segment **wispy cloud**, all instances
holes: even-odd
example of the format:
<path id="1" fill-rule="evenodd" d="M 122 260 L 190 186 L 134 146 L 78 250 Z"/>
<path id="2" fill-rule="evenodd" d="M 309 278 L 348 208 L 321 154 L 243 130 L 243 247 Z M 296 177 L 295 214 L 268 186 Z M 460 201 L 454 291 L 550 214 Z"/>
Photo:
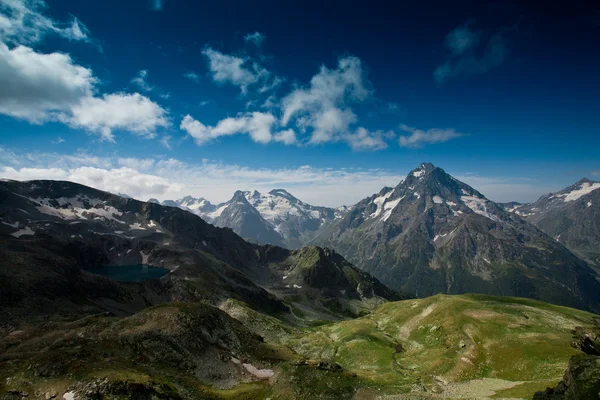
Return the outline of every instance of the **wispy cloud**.
<path id="1" fill-rule="evenodd" d="M 66 39 L 74 41 L 81 41 L 95 44 L 100 51 L 102 49 L 97 42 L 92 40 L 89 29 L 76 17 L 71 17 L 71 20 L 65 22 L 57 21 L 43 14 L 48 5 L 42 0 L 2 0 L 0 3 L 0 41 L 8 44 L 21 45 L 30 45 L 38 42 L 45 36 L 50 34 L 57 35 Z"/>
<path id="2" fill-rule="evenodd" d="M 400 125 L 400 130 L 411 134 L 407 136 L 400 136 L 399 143 L 401 147 L 414 148 L 420 148 L 428 144 L 433 144 L 445 142 L 452 139 L 463 136 L 465 135 L 451 128 L 449 129 L 442 129 L 434 128 L 426 130 L 422 130 L 404 125 Z"/>
<path id="3" fill-rule="evenodd" d="M 446 61 L 435 69 L 434 74 L 435 80 L 439 83 L 443 83 L 453 78 L 464 76 L 484 73 L 501 64 L 505 59 L 507 52 L 505 40 L 500 32 L 492 36 L 484 44 L 482 34 L 471 29 L 470 24 L 466 24 L 456 28 L 448 34 L 445 41 L 445 45 L 449 53 Z"/>
<path id="4" fill-rule="evenodd" d="M 57 139 L 52 141 L 52 144 L 60 144 L 65 142 L 65 140 L 63 138 L 59 137 L 57 137 Z"/>
<path id="5" fill-rule="evenodd" d="M 191 71 L 189 71 L 183 75 L 184 77 L 197 83 L 199 82 L 199 78 L 198 74 L 195 73 Z"/>
<path id="6" fill-rule="evenodd" d="M 250 59 L 226 54 L 211 48 L 207 48 L 202 52 L 208 59 L 209 63 L 209 67 L 214 81 L 221 84 L 228 83 L 239 87 L 243 95 L 246 94 L 249 86 L 255 84 L 260 81 L 265 81 L 272 75 L 269 71 Z"/>
<path id="7" fill-rule="evenodd" d="M 133 78 L 131 82 L 139 88 L 144 91 L 148 92 L 153 90 L 153 86 L 151 85 L 147 82 L 148 70 L 140 70 L 137 75 Z"/>
<path id="8" fill-rule="evenodd" d="M 169 150 L 173 150 L 172 149 L 170 142 L 172 138 L 172 137 L 168 135 L 161 137 L 160 143 L 161 145 Z"/>
<path id="9" fill-rule="evenodd" d="M 179 198 L 186 195 L 203 196 L 214 202 L 227 201 L 237 189 L 254 189 L 265 192 L 275 188 L 286 188 L 303 200 L 316 205 L 337 206 L 344 204 L 350 205 L 381 190 L 382 186 L 395 186 L 405 175 L 380 169 L 338 169 L 303 166 L 284 168 L 251 168 L 240 165 L 204 160 L 198 164 L 191 164 L 176 159 L 98 158 L 81 154 L 73 158 L 53 153 L 17 154 L 4 150 L 0 146 L 0 177 L 19 180 L 38 179 L 64 179 L 84 184 L 114 193 L 127 193 L 135 198 L 145 200 L 152 196 L 161 200 Z M 13 164 L 14 159 L 21 159 L 21 165 Z"/>
<path id="10" fill-rule="evenodd" d="M 257 46 L 261 46 L 264 41 L 266 38 L 264 35 L 259 32 L 253 32 L 255 33 L 250 33 L 244 36 L 244 40 L 247 42 L 250 42 Z"/>
<path id="11" fill-rule="evenodd" d="M 386 139 L 392 139 L 396 134 L 392 131 L 385 132 L 381 131 L 376 131 L 372 132 L 362 127 L 358 127 L 354 133 L 348 133 L 343 136 L 343 140 L 349 144 L 352 149 L 356 151 L 369 150 L 380 150 L 389 147 L 385 140 Z"/>
<path id="12" fill-rule="evenodd" d="M 218 161 L 204 160 L 194 164 L 171 158 L 140 158 L 100 157 L 84 153 L 65 155 L 54 153 L 18 153 L 0 146 L 0 177 L 19 180 L 40 179 L 64 179 L 84 184 L 114 193 L 127 193 L 135 198 L 145 200 L 152 196 L 161 200 L 178 198 L 188 195 L 207 198 L 215 203 L 228 200 L 236 190 L 247 190 L 254 189 L 266 192 L 274 188 L 284 188 L 310 204 L 327 206 L 352 205 L 366 197 L 378 192 L 385 186 L 395 186 L 405 177 L 405 173 L 383 169 L 346 168 L 342 169 L 306 166 L 279 168 L 252 168 L 236 164 L 226 164 Z M 458 179 L 470 185 L 494 201 L 533 201 L 543 194 L 558 191 L 560 187 L 545 185 L 538 180 L 519 177 L 489 177 L 449 172 Z"/>
<path id="13" fill-rule="evenodd" d="M 162 11 L 163 7 L 163 0 L 150 0 L 151 2 L 151 6 L 152 10 L 157 11 Z"/>

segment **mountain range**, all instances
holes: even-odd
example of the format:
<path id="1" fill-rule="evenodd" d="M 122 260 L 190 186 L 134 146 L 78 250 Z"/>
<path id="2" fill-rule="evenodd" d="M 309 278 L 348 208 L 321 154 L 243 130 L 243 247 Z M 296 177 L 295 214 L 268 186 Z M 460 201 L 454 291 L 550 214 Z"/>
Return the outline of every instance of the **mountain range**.
<path id="1" fill-rule="evenodd" d="M 0 259 L 5 267 L 0 270 L 0 288 L 3 300 L 0 307 L 12 319 L 61 311 L 78 314 L 96 310 L 122 314 L 170 300 L 204 301 L 214 305 L 231 298 L 240 300 L 263 312 L 294 318 L 293 309 L 301 309 L 319 319 L 336 319 L 343 315 L 356 315 L 380 301 L 402 298 L 365 272 L 350 264 L 332 250 L 312 247 L 294 251 L 268 245 L 262 246 L 248 243 L 228 228 L 219 228 L 184 210 L 125 198 L 70 182 L 50 181 L 0 182 Z M 138 264 L 159 266 L 171 271 L 159 286 L 130 283 L 123 284 L 86 272 L 96 267 Z M 331 281 L 332 287 L 323 287 L 321 279 Z"/>
<path id="2" fill-rule="evenodd" d="M 191 212 L 201 217 L 206 221 L 220 227 L 228 227 L 244 238 L 257 243 L 278 245 L 294 249 L 302 247 L 318 234 L 322 228 L 332 221 L 341 217 L 347 212 L 347 207 L 330 208 L 310 205 L 301 201 L 288 192 L 282 189 L 275 189 L 265 194 L 254 191 L 236 191 L 229 201 L 215 205 L 203 198 L 195 198 L 187 196 L 177 200 L 166 200 L 159 204 L 166 206 L 178 207 Z M 155 198 L 148 202 L 159 202 Z"/>
<path id="3" fill-rule="evenodd" d="M 433 165 L 424 162 L 395 187 L 388 187 L 350 207 L 335 209 L 308 205 L 280 189 L 265 194 L 237 191 L 230 201 L 214 206 L 204 199 L 143 202 L 69 182 L 56 181 L 0 182 L 0 399 L 107 398 L 216 399 L 249 398 L 375 399 L 384 395 L 417 398 L 525 398 L 573 393 L 572 399 L 597 392 L 596 316 L 587 312 L 512 296 L 526 297 L 597 312 L 600 307 L 600 285 L 596 271 L 562 244 L 520 216 L 530 205 L 499 205 Z M 125 269 L 132 266 L 163 268 L 162 277 L 140 281 L 123 281 L 96 274 L 99 268 Z M 595 203 L 593 182 L 582 182 L 554 196 L 570 204 Z M 593 352 L 584 359 L 571 346 L 574 331 L 578 348 Z M 445 295 L 469 292 L 499 295 Z"/>
<path id="4" fill-rule="evenodd" d="M 305 245 L 317 245 L 333 248 L 358 267 L 374 275 L 391 288 L 420 296 L 442 293 L 461 293 L 472 292 L 530 297 L 581 308 L 593 308 L 600 303 L 598 276 L 592 269 L 598 261 L 600 238 L 600 197 L 599 184 L 585 179 L 558 193 L 544 196 L 534 204 L 509 203 L 497 204 L 476 190 L 429 163 L 423 163 L 395 187 L 388 187 L 350 207 L 331 208 L 308 205 L 280 188 L 265 194 L 254 191 L 237 191 L 229 202 L 213 205 L 204 198 L 196 199 L 190 196 L 174 201 L 163 201 L 163 205 L 177 206 L 192 212 L 217 226 L 228 227 L 247 240 L 291 248 L 298 248 Z"/>
<path id="5" fill-rule="evenodd" d="M 536 202 L 528 204 L 516 204 L 506 209 L 530 222 L 597 268 L 600 268 L 600 189 L 600 183 L 585 178 L 558 192 L 545 195 L 539 198 Z"/>

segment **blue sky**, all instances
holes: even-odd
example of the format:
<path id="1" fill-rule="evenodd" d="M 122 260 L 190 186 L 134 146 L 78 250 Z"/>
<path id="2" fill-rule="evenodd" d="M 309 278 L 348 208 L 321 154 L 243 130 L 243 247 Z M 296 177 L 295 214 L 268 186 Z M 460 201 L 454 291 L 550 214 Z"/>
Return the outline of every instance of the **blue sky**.
<path id="1" fill-rule="evenodd" d="M 569 185 L 582 177 L 599 175 L 600 111 L 600 14 L 599 7 L 573 1 L 568 9 L 525 2 L 455 2 L 451 8 L 446 2 L 398 5 L 387 2 L 302 1 L 302 6 L 270 1 L 197 2 L 176 0 L 82 2 L 78 1 L 0 0 L 0 176 L 15 179 L 68 179 L 140 198 L 176 198 L 190 193 L 217 202 L 227 200 L 236 189 L 286 188 L 305 201 L 326 205 L 350 204 L 398 181 L 421 162 L 431 161 L 495 200 L 531 201 L 544 193 Z"/>

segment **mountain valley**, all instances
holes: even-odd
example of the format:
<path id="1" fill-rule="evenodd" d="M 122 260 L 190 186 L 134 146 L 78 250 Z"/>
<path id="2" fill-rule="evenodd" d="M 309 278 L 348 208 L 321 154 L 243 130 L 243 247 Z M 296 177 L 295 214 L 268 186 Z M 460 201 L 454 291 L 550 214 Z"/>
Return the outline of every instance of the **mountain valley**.
<path id="1" fill-rule="evenodd" d="M 531 398 L 558 384 L 559 390 L 572 390 L 574 383 L 561 383 L 564 369 L 581 358 L 571 344 L 571 336 L 594 328 L 595 314 L 529 299 L 491 295 L 530 297 L 585 310 L 598 310 L 595 271 L 556 241 L 470 187 L 429 164 L 422 164 L 395 188 L 387 188 L 351 207 L 337 209 L 309 206 L 281 189 L 265 194 L 237 191 L 230 202 L 218 206 L 189 197 L 171 202 L 143 202 L 69 182 L 53 181 L 0 181 L 0 382 L 0 398 L 126 399 L 130 398 L 201 399 L 342 399 Z M 99 267 L 126 268 L 137 264 L 164 268 L 164 276 L 137 282 L 116 280 L 90 272 Z"/>

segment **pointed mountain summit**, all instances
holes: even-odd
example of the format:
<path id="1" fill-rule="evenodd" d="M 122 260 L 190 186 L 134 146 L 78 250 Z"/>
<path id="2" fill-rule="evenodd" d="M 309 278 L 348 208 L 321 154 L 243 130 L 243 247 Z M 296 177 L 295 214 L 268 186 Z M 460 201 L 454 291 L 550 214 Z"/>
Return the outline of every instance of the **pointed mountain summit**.
<path id="1" fill-rule="evenodd" d="M 511 210 L 516 214 L 530 222 L 587 261 L 600 272 L 600 182 L 593 181 L 588 178 L 584 178 L 574 184 L 556 193 L 551 193 L 543 196 L 534 203 L 522 205 Z"/>
<path id="2" fill-rule="evenodd" d="M 355 205 L 345 216 L 329 226 L 311 243 L 333 248 L 350 261 L 374 275 L 390 287 L 420 296 L 425 296 L 437 293 L 460 293 L 473 292 L 537 298 L 554 303 L 597 310 L 600 305 L 600 285 L 593 270 L 560 244 L 517 216 L 511 214 L 470 186 L 456 179 L 431 163 L 422 163 L 393 189 L 387 188 Z"/>
<path id="3" fill-rule="evenodd" d="M 273 226 L 275 230 L 281 234 L 287 247 L 292 248 L 296 248 L 301 247 L 315 236 L 323 226 L 335 219 L 340 212 L 328 207 L 313 206 L 305 203 L 283 189 L 275 189 L 266 194 L 262 194 L 256 191 L 252 193 L 248 192 L 244 192 L 247 200 L 261 215 L 266 220 Z"/>
<path id="4" fill-rule="evenodd" d="M 212 217 L 212 223 L 216 226 L 230 228 L 243 238 L 257 243 L 266 244 L 283 245 L 283 239 L 270 223 L 265 220 L 261 215 L 247 200 L 244 192 L 238 190 L 234 194 L 231 200 L 220 205 L 215 212 L 208 215 Z"/>
<path id="5" fill-rule="evenodd" d="M 278 245 L 290 248 L 300 248 L 316 236 L 325 225 L 347 213 L 347 207 L 332 208 L 315 206 L 305 203 L 283 189 L 273 189 L 265 195 L 257 191 L 237 191 L 231 200 L 214 206 L 207 199 L 187 196 L 174 201 L 170 200 L 163 201 L 162 205 L 178 207 L 198 215 L 206 221 L 222 227 L 229 227 L 246 239 L 259 243 Z M 239 212 L 245 208 L 246 212 Z"/>

